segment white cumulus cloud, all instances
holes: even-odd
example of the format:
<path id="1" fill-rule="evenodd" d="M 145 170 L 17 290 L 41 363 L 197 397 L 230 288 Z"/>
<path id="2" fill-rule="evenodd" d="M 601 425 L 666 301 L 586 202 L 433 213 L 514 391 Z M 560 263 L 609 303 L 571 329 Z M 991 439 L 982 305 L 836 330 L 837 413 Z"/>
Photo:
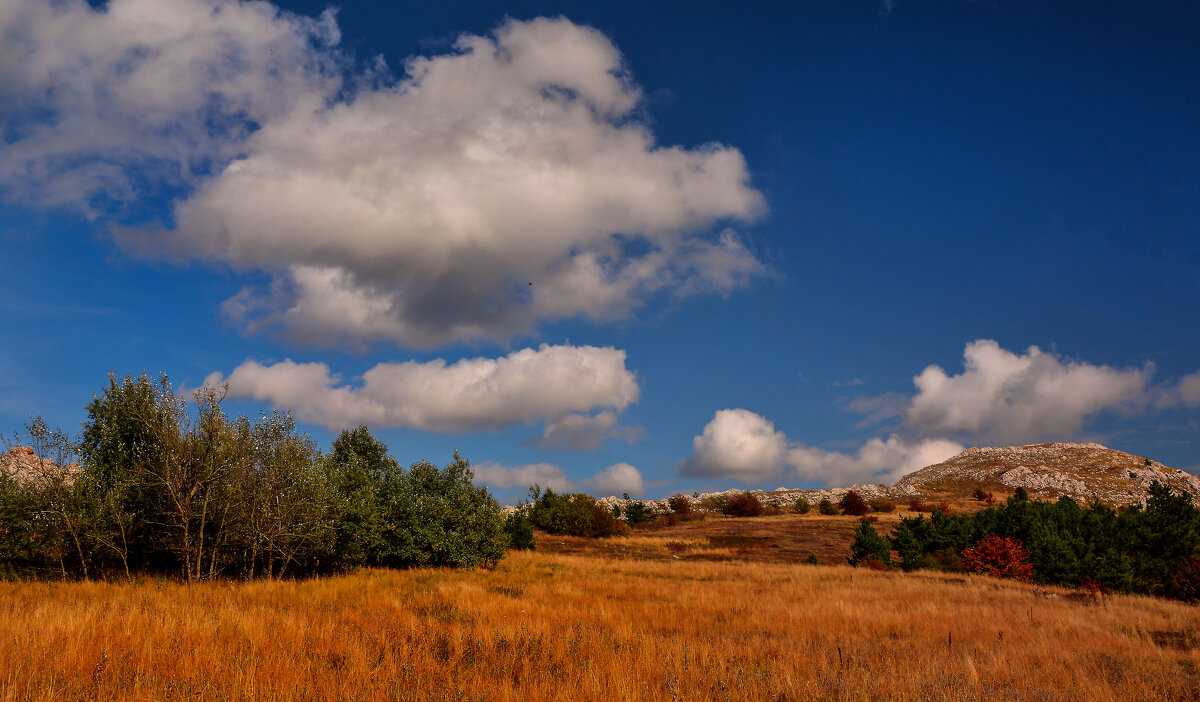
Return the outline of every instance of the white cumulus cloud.
<path id="1" fill-rule="evenodd" d="M 612 465 L 578 482 L 571 480 L 559 466 L 548 463 L 539 463 L 514 466 L 507 466 L 491 461 L 486 461 L 474 466 L 476 481 L 490 485 L 502 491 L 527 488 L 535 484 L 561 493 L 577 491 L 584 488 L 598 497 L 628 493 L 632 496 L 640 496 L 645 494 L 644 478 L 636 467 L 623 462 Z"/>
<path id="2" fill-rule="evenodd" d="M 962 451 L 964 447 L 952 441 L 932 439 L 910 441 L 898 436 L 870 439 L 855 453 L 829 451 L 790 441 L 784 432 L 776 430 L 774 424 L 760 415 L 744 409 L 719 410 L 700 435 L 693 438 L 693 454 L 677 467 L 682 476 L 728 478 L 747 484 L 756 484 L 785 477 L 789 472 L 799 479 L 820 481 L 828 485 L 846 485 L 852 483 L 891 482 L 905 474 L 944 460 Z"/>
<path id="3" fill-rule="evenodd" d="M 643 476 L 637 468 L 625 462 L 621 462 L 608 467 L 584 481 L 597 496 L 619 496 L 627 493 L 631 496 L 638 497 L 645 494 L 645 488 Z"/>
<path id="4" fill-rule="evenodd" d="M 775 429 L 772 423 L 760 415 L 745 409 L 725 409 L 715 413 L 714 417 L 704 428 L 702 434 L 693 438 L 693 454 L 678 466 L 681 475 L 696 477 L 727 477 L 747 484 L 763 482 L 784 475 L 788 441 L 784 433 Z"/>
<path id="5" fill-rule="evenodd" d="M 216 372 L 205 379 L 206 384 L 228 383 L 231 397 L 251 397 L 293 410 L 299 419 L 334 429 L 363 424 L 375 427 L 403 427 L 442 432 L 494 429 L 534 421 L 555 422 L 570 414 L 599 408 L 618 413 L 637 401 L 640 390 L 635 374 L 625 367 L 625 351 L 608 347 L 543 345 L 536 349 L 524 349 L 496 359 L 483 358 L 465 359 L 449 364 L 441 359 L 427 362 L 380 363 L 364 373 L 357 387 L 343 382 L 323 363 L 297 363 L 289 360 L 267 365 L 249 359 L 225 377 Z"/>
<path id="6" fill-rule="evenodd" d="M 715 142 L 691 147 L 659 144 L 641 114 L 642 95 L 617 48 L 602 32 L 561 19 L 506 20 L 487 36 L 463 34 L 447 54 L 410 58 L 397 79 L 384 66 L 356 76 L 338 49 L 339 34 L 333 12 L 314 19 L 288 13 L 267 2 L 227 0 L 113 0 L 95 9 L 82 0 L 9 0 L 0 11 L 0 115 L 7 129 L 0 155 L 0 184 L 10 195 L 48 205 L 76 204 L 97 217 L 140 197 L 176 196 L 168 227 L 112 225 L 118 243 L 142 255 L 221 262 L 240 272 L 265 271 L 270 283 L 247 287 L 223 306 L 225 315 L 248 331 L 279 330 L 298 342 L 315 345 L 390 343 L 421 349 L 468 340 L 504 341 L 533 331 L 540 322 L 576 318 L 602 322 L 625 318 L 655 297 L 728 292 L 769 271 L 729 224 L 755 220 L 766 208 L 739 150 Z"/>
<path id="7" fill-rule="evenodd" d="M 933 464 L 939 463 L 963 451 L 965 447 L 953 441 L 942 439 L 925 439 L 909 441 L 892 434 L 886 439 L 875 437 L 868 440 L 854 453 L 831 451 L 804 445 L 794 445 L 788 450 L 787 461 L 801 478 L 819 480 L 831 485 L 848 485 L 852 483 L 893 483 L 902 476 Z"/>
<path id="8" fill-rule="evenodd" d="M 1032 346 L 1023 354 L 1007 351 L 991 340 L 978 340 L 967 345 L 964 354 L 964 372 L 951 376 L 939 366 L 931 365 L 913 379 L 917 391 L 903 415 L 904 426 L 923 436 L 934 435 L 951 436 L 962 433 L 986 442 L 1005 443 L 1026 443 L 1046 439 L 1060 439 L 1074 437 L 1091 417 L 1104 410 L 1129 411 L 1138 409 L 1148 402 L 1147 385 L 1153 373 L 1153 367 L 1120 369 L 1065 359 Z"/>

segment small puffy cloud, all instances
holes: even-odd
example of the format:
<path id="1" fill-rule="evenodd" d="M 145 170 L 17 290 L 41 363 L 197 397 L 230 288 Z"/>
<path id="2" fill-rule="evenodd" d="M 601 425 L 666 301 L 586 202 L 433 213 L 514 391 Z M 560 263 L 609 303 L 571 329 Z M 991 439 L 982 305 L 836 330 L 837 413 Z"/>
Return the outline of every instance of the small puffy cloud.
<path id="1" fill-rule="evenodd" d="M 776 431 L 772 423 L 760 415 L 745 409 L 728 409 L 718 411 L 699 436 L 693 438 L 693 454 L 677 467 L 680 475 L 696 477 L 726 477 L 748 484 L 762 482 L 779 477 L 784 473 L 788 441 L 783 432 Z"/>
<path id="2" fill-rule="evenodd" d="M 627 493 L 634 497 L 645 495 L 645 488 L 643 476 L 637 468 L 627 463 L 621 462 L 606 468 L 584 481 L 597 496 L 618 496 Z"/>
<path id="3" fill-rule="evenodd" d="M 891 483 L 909 473 L 945 460 L 961 452 L 965 447 L 953 441 L 941 439 L 928 439 L 908 441 L 896 435 L 884 439 L 877 437 L 870 439 L 854 453 L 844 453 L 795 444 L 787 453 L 787 463 L 794 467 L 801 478 L 819 480 L 831 485 L 847 485 L 853 483 Z"/>
<path id="4" fill-rule="evenodd" d="M 578 413 L 567 415 L 558 420 L 545 423 L 542 436 L 529 439 L 526 443 L 538 446 L 544 449 L 568 449 L 580 451 L 596 450 L 607 438 L 616 438 L 631 443 L 638 441 L 644 436 L 644 431 L 640 427 L 618 426 L 618 413 L 610 411 L 603 411 L 593 415 Z"/>
<path id="5" fill-rule="evenodd" d="M 638 400 L 639 388 L 635 374 L 625 367 L 625 351 L 609 347 L 541 345 L 538 349 L 524 349 L 496 359 L 483 358 L 465 359 L 449 364 L 441 359 L 427 362 L 381 363 L 364 373 L 358 387 L 343 383 L 324 363 L 298 363 L 288 360 L 268 365 L 248 360 L 224 378 L 217 372 L 204 381 L 211 385 L 227 382 L 232 397 L 250 397 L 291 409 L 300 420 L 315 423 L 334 430 L 363 423 L 375 427 L 402 427 L 444 432 L 492 429 L 536 421 L 555 423 L 569 414 L 602 409 L 616 414 Z"/>
<path id="6" fill-rule="evenodd" d="M 485 483 L 503 491 L 518 489 L 524 489 L 536 484 L 544 488 L 549 488 L 557 492 L 570 492 L 575 486 L 560 467 L 547 463 L 539 463 L 508 467 L 492 461 L 486 461 L 473 466 L 476 482 Z"/>
<path id="7" fill-rule="evenodd" d="M 939 366 L 931 365 L 913 379 L 917 390 L 903 416 L 905 427 L 921 436 L 936 435 L 951 436 L 963 433 L 987 442 L 1020 443 L 1074 436 L 1093 415 L 1105 410 L 1130 411 L 1145 405 L 1148 400 L 1147 385 L 1153 373 L 1153 367 L 1120 369 L 1078 361 L 1068 361 L 1032 346 L 1023 354 L 1007 351 L 991 340 L 978 340 L 967 345 L 964 354 L 964 372 L 951 376 Z"/>

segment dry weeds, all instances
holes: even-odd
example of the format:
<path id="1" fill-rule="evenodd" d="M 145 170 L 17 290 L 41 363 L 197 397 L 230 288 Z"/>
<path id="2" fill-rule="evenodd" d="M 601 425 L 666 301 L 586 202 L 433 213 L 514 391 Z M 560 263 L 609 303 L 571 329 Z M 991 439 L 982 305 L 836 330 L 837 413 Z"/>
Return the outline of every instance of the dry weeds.
<path id="1" fill-rule="evenodd" d="M 1101 606 L 1088 606 L 1023 585 L 986 579 L 751 562 L 688 560 L 708 547 L 706 540 L 677 535 L 630 538 L 638 549 L 660 549 L 663 560 L 637 560 L 545 553 L 512 553 L 496 571 L 365 571 L 344 577 L 298 582 L 214 583 L 189 587 L 173 582 L 0 585 L 0 700 L 51 699 L 628 700 L 996 699 L 1180 700 L 1200 698 L 1197 610 L 1184 604 L 1138 597 L 1108 597 Z M 684 559 L 673 559 L 670 542 L 688 544 Z"/>

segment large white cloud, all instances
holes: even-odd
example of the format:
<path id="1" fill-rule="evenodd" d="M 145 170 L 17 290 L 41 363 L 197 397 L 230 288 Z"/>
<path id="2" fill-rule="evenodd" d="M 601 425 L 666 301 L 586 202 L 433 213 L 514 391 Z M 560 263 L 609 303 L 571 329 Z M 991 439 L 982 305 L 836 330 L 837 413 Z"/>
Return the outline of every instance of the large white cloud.
<path id="1" fill-rule="evenodd" d="M 169 182 L 181 192 L 168 229 L 114 227 L 118 241 L 134 252 L 224 262 L 241 271 L 267 271 L 272 283 L 245 289 L 223 307 L 227 316 L 249 330 L 282 329 L 295 340 L 316 345 L 385 341 L 425 348 L 466 340 L 506 340 L 534 329 L 539 322 L 571 318 L 605 321 L 627 317 L 653 297 L 729 292 L 767 270 L 726 223 L 753 220 L 766 209 L 739 150 L 714 143 L 690 148 L 659 145 L 639 112 L 643 98 L 612 41 L 599 32 L 561 18 L 504 22 L 489 36 L 462 35 L 451 53 L 410 59 L 398 81 L 384 69 L 342 80 L 347 64 L 336 51 L 338 29 L 331 13 L 312 20 L 280 11 L 270 3 L 229 0 L 114 0 L 95 10 L 82 1 L 9 0 L 0 13 L 0 113 L 8 130 L 0 159 L 0 183 L 13 192 L 36 193 L 43 204 L 74 203 L 94 208 L 105 201 L 136 199 L 148 183 Z"/>
<path id="2" fill-rule="evenodd" d="M 1032 346 L 1023 354 L 1007 351 L 991 340 L 978 340 L 967 345 L 964 354 L 964 372 L 951 376 L 939 366 L 931 365 L 913 379 L 917 392 L 902 415 L 905 426 L 920 435 L 954 436 L 961 433 L 985 442 L 1006 443 L 1024 443 L 1047 439 L 1060 439 L 1074 437 L 1091 417 L 1104 410 L 1129 411 L 1143 407 L 1148 401 L 1147 385 L 1153 373 L 1153 367 L 1120 369 L 1078 361 L 1066 360 Z"/>
<path id="3" fill-rule="evenodd" d="M 727 409 L 716 412 L 713 419 L 704 427 L 702 434 L 693 438 L 693 454 L 679 465 L 678 470 L 684 476 L 730 478 L 748 484 L 762 482 L 783 476 L 789 441 L 784 433 L 775 429 L 772 423 L 760 415 L 745 409 Z"/>
<path id="4" fill-rule="evenodd" d="M 625 367 L 625 351 L 608 347 L 542 345 L 537 349 L 524 349 L 496 359 L 481 358 L 465 359 L 449 364 L 441 360 L 427 362 L 381 363 L 364 373 L 358 387 L 343 383 L 325 363 L 297 363 L 289 360 L 268 365 L 246 360 L 225 378 L 215 372 L 204 381 L 212 386 L 226 381 L 232 397 L 251 397 L 292 409 L 300 420 L 320 424 L 334 430 L 362 423 L 374 427 L 404 427 L 435 431 L 465 431 L 497 428 L 534 421 L 555 422 L 570 414 L 600 408 L 619 413 L 639 398 L 637 376 Z"/>
<path id="5" fill-rule="evenodd" d="M 285 12 L 268 3 L 227 0 L 113 0 L 95 9 L 83 0 L 5 0 L 0 6 L 0 112 L 7 133 L 0 149 L 0 185 L 24 201 L 48 205 L 71 204 L 93 212 L 107 203 L 132 200 L 153 181 L 185 186 L 214 167 L 220 168 L 244 149 L 246 136 L 257 126 L 298 110 L 318 108 L 337 87 L 338 55 L 332 50 L 340 38 L 332 12 L 313 20 Z"/>

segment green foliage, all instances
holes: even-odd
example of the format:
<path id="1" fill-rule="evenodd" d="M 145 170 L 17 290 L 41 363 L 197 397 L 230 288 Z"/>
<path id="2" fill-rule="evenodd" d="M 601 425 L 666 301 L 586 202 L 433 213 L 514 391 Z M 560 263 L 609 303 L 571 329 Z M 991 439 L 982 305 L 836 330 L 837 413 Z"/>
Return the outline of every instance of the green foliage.
<path id="1" fill-rule="evenodd" d="M 825 515 L 835 515 L 840 514 L 839 507 L 825 497 L 818 503 L 817 507 L 820 514 Z"/>
<path id="2" fill-rule="evenodd" d="M 878 513 L 887 513 L 895 511 L 898 505 L 893 501 L 883 498 L 877 498 L 869 501 L 868 504 L 872 510 Z"/>
<path id="3" fill-rule="evenodd" d="M 190 582 L 224 576 L 277 578 L 368 564 L 395 565 L 491 566 L 501 558 L 510 540 L 499 507 L 486 489 L 473 486 L 469 463 L 458 457 L 443 470 L 421 462 L 405 472 L 364 426 L 343 432 L 324 457 L 310 438 L 298 432 L 291 414 L 274 413 L 254 418 L 228 416 L 222 408 L 224 388 L 201 388 L 190 402 L 177 394 L 166 378 L 110 376 L 107 387 L 87 405 L 87 419 L 78 442 L 36 420 L 27 428 L 34 457 L 20 479 L 0 474 L 0 574 L 59 572 L 63 578 L 120 575 L 132 579 L 135 572 L 176 574 Z M 67 464 L 77 450 L 83 468 Z"/>
<path id="4" fill-rule="evenodd" d="M 1095 583 L 1105 590 L 1161 595 L 1195 602 L 1196 590 L 1191 584 L 1191 570 L 1200 554 L 1200 513 L 1187 493 L 1174 493 L 1168 487 L 1156 482 L 1151 486 L 1145 507 L 1135 506 L 1119 512 L 1098 503 L 1083 508 L 1067 496 L 1054 502 L 1032 501 L 1020 490 L 1006 502 L 969 515 L 950 515 L 935 509 L 930 520 L 920 516 L 902 519 L 889 536 L 890 546 L 898 552 L 902 569 L 931 568 L 954 569 L 962 567 L 961 555 L 989 537 L 1010 538 L 1023 545 L 1033 566 L 1031 576 L 1034 581 L 1072 586 Z"/>
<path id="5" fill-rule="evenodd" d="M 408 567 L 414 566 L 493 567 L 503 556 L 510 539 L 504 528 L 505 520 L 498 505 L 487 489 L 473 485 L 474 474 L 467 461 L 455 452 L 453 461 L 441 470 L 427 461 L 416 462 L 407 471 L 393 470 L 385 475 L 380 497 L 383 526 L 382 564 L 391 566 Z"/>
<path id="6" fill-rule="evenodd" d="M 521 510 L 509 513 L 506 519 L 504 529 L 509 539 L 509 547 L 520 550 L 536 550 L 535 536 L 532 522 Z"/>
<path id="7" fill-rule="evenodd" d="M 611 511 L 607 510 L 593 498 L 583 493 L 559 494 L 547 487 L 544 492 L 537 484 L 530 488 L 529 516 L 534 526 L 550 534 L 592 537 L 606 537 L 621 533 L 626 528 Z"/>
<path id="8" fill-rule="evenodd" d="M 624 520 L 630 525 L 633 525 L 654 520 L 656 516 L 654 510 L 646 506 L 646 504 L 640 501 L 630 501 L 625 504 L 623 511 Z"/>
<path id="9" fill-rule="evenodd" d="M 807 565 L 818 565 L 819 563 L 817 556 L 813 553 L 811 553 L 804 559 L 803 563 Z"/>
<path id="10" fill-rule="evenodd" d="M 851 546 L 851 555 L 847 560 L 853 566 L 875 562 L 887 567 L 891 564 L 889 540 L 878 533 L 870 519 L 862 518 L 855 531 L 855 538 Z"/>
<path id="11" fill-rule="evenodd" d="M 800 514 L 806 514 L 810 512 L 812 508 L 810 501 L 803 497 L 799 497 L 793 504 L 793 512 Z"/>

